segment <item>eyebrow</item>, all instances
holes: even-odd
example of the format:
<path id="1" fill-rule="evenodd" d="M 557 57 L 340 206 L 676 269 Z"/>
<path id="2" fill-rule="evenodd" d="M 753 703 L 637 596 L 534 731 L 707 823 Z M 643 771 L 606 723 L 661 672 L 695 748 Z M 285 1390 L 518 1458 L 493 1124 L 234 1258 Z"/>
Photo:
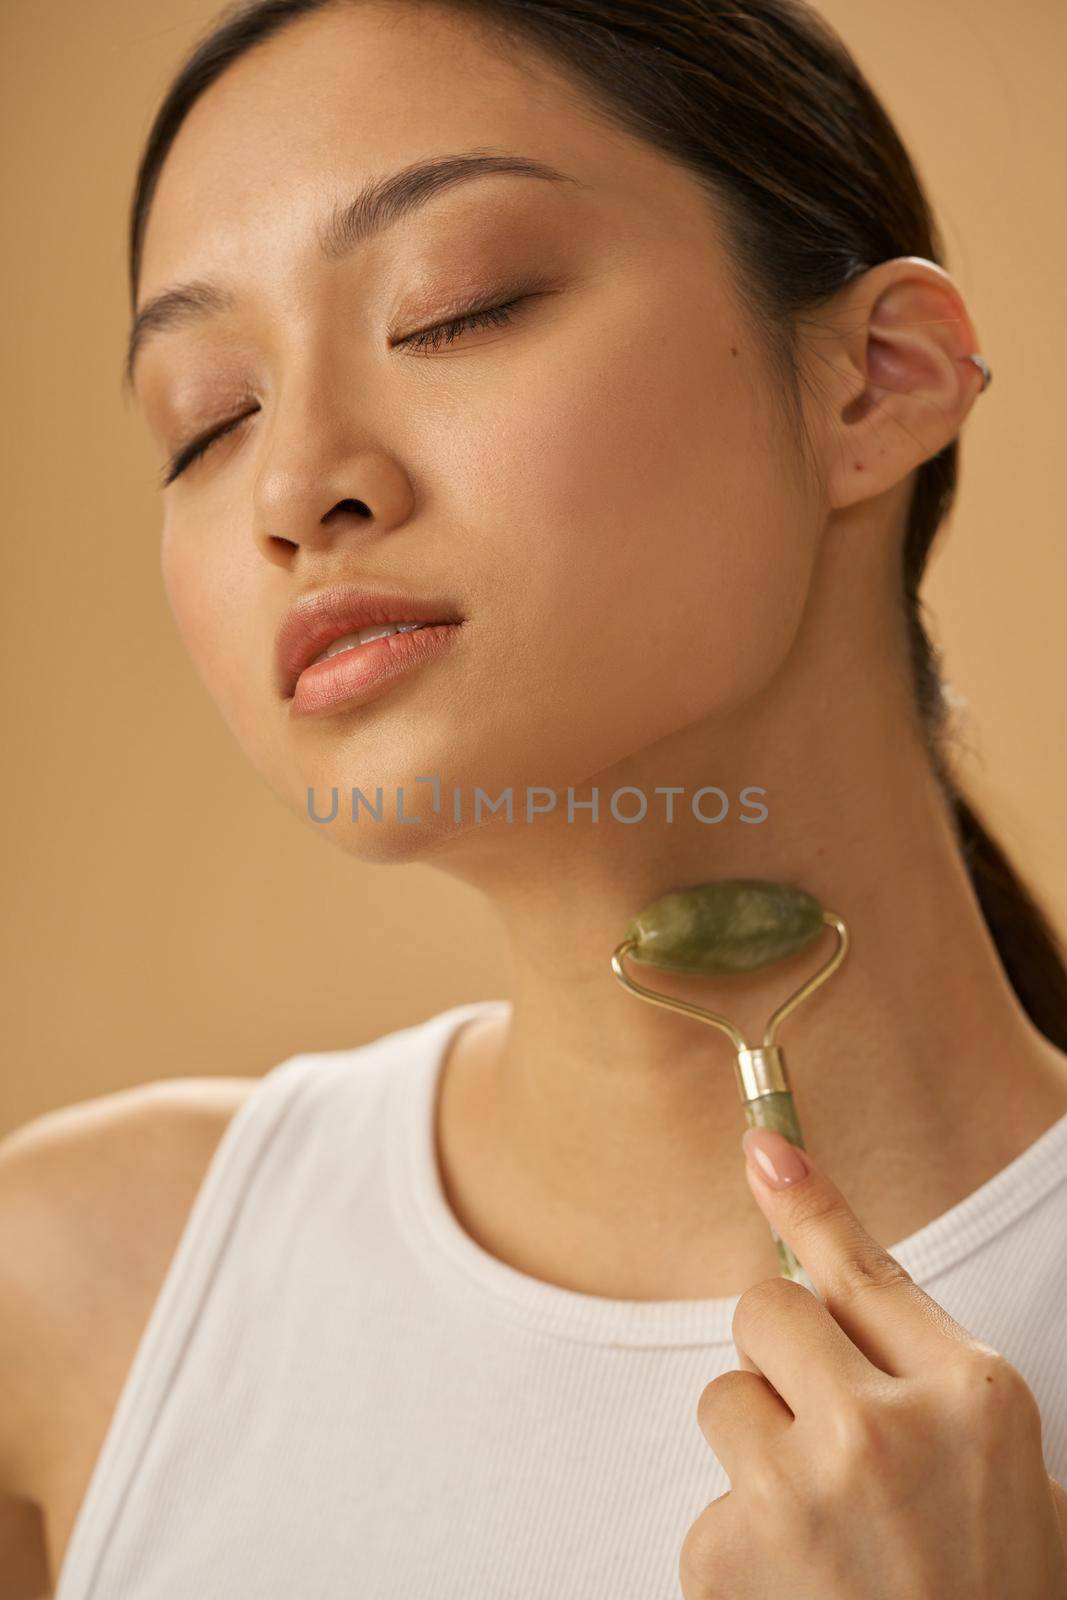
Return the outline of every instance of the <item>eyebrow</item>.
<path id="1" fill-rule="evenodd" d="M 319 254 L 326 261 L 338 261 L 445 190 L 488 174 L 517 175 L 586 187 L 580 180 L 540 161 L 511 153 L 472 151 L 425 159 L 365 184 L 350 201 L 336 205 L 316 231 Z M 132 322 L 123 369 L 124 386 L 131 387 L 136 359 L 151 337 L 235 307 L 236 297 L 232 290 L 209 280 L 195 280 L 160 291 L 142 306 Z"/>

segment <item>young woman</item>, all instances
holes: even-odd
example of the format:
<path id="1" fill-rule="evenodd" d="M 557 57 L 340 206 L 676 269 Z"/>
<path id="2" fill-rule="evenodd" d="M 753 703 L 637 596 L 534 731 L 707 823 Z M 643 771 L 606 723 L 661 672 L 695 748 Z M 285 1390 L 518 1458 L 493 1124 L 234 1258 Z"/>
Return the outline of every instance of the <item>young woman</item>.
<path id="1" fill-rule="evenodd" d="M 1046 1600 L 1067 1595 L 1059 1480 L 1067 1475 L 1067 1386 L 1061 1332 L 1067 1297 L 1067 978 L 1050 925 L 953 782 L 941 679 L 917 594 L 930 545 L 953 500 L 960 431 L 987 378 L 981 346 L 902 143 L 854 61 L 817 16 L 792 0 L 676 0 L 654 9 L 608 0 L 427 5 L 271 0 L 228 14 L 181 69 L 151 128 L 132 203 L 130 379 L 164 463 L 163 580 L 192 659 L 249 759 L 302 821 L 366 862 L 429 861 L 490 897 L 512 951 L 512 998 L 456 1006 L 357 1049 L 293 1056 L 260 1079 L 165 1082 L 71 1107 L 15 1132 L 0 1158 L 0 1456 L 8 1600 L 53 1586 L 61 1600 L 325 1599 L 754 1600 L 776 1592 L 825 1600 Z M 745 1163 L 731 1056 L 707 1029 L 625 994 L 608 966 L 629 917 L 667 890 L 726 876 L 802 885 L 850 926 L 848 961 L 785 1031 L 810 1162 L 789 1173 L 773 1136 Z M 750 1038 L 815 962 L 811 956 L 719 984 L 714 997 Z M 779 1276 L 770 1225 L 797 1250 L 819 1292 Z M 660 991 L 710 1004 L 708 984 L 659 973 Z"/>

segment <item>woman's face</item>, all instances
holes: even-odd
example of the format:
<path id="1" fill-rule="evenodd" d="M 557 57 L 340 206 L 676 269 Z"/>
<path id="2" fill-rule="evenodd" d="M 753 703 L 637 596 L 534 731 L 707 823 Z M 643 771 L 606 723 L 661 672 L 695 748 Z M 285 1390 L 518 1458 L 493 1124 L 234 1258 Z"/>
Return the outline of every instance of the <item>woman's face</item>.
<path id="1" fill-rule="evenodd" d="M 327 812 L 332 786 L 342 795 L 333 837 L 355 855 L 413 858 L 472 829 L 475 790 L 580 787 L 671 734 L 729 712 L 768 681 L 790 647 L 804 605 L 820 525 L 749 323 L 731 291 L 727 256 L 698 183 L 651 148 L 595 119 L 569 83 L 526 53 L 512 61 L 457 12 L 369 4 L 306 18 L 236 63 L 195 103 L 164 165 L 147 226 L 138 304 L 189 280 L 211 280 L 230 300 L 147 333 L 134 374 L 162 464 L 211 428 L 245 417 L 163 490 L 162 570 L 173 614 L 197 669 L 248 757 L 298 815 Z M 464 621 L 442 649 L 365 700 L 300 713 L 279 686 L 275 635 L 297 599 L 335 585 L 366 585 L 445 604 Z M 318 244 L 325 217 L 367 184 L 415 163 L 471 151 L 513 154 L 558 170 L 563 181 L 496 172 L 449 185 L 327 260 Z M 480 304 L 496 306 L 523 296 L 510 321 L 472 328 L 435 347 L 397 343 Z M 350 821 L 350 790 L 386 797 L 384 822 Z M 461 814 L 430 812 L 428 775 L 463 794 Z M 404 825 L 393 799 L 399 789 L 423 826 Z"/>

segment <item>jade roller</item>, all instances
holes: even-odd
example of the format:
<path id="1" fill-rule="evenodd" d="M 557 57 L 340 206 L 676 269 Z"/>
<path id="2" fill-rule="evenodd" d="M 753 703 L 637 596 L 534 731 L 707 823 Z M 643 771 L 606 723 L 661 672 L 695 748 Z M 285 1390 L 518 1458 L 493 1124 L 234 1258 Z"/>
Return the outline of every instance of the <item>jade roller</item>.
<path id="1" fill-rule="evenodd" d="M 734 1048 L 736 1082 L 748 1125 L 771 1128 L 802 1149 L 804 1145 L 782 1050 L 776 1041 L 781 1022 L 841 964 L 848 947 L 848 930 L 839 916 L 824 910 L 816 898 L 800 888 L 761 879 L 716 880 L 666 894 L 647 906 L 629 922 L 625 938 L 612 953 L 611 966 L 619 982 L 640 998 L 693 1017 L 726 1032 Z M 836 933 L 837 945 L 827 962 L 772 1013 L 759 1046 L 749 1046 L 739 1029 L 725 1017 L 636 983 L 624 969 L 625 958 L 671 972 L 712 975 L 748 972 L 766 967 L 811 946 L 828 925 Z M 782 1276 L 799 1281 L 814 1292 L 814 1284 L 793 1252 L 772 1228 Z"/>

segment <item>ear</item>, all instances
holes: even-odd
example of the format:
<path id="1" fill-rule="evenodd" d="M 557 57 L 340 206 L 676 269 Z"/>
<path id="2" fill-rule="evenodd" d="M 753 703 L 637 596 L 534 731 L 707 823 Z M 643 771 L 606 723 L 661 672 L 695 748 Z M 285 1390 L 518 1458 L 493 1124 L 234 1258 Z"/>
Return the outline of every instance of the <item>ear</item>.
<path id="1" fill-rule="evenodd" d="M 823 419 L 827 430 L 824 480 L 831 507 L 843 508 L 889 489 L 955 438 L 983 384 L 982 373 L 966 356 L 981 351 L 965 305 L 948 272 L 921 257 L 898 257 L 869 270 L 852 281 L 815 320 L 811 353 L 817 384 L 827 407 Z"/>

